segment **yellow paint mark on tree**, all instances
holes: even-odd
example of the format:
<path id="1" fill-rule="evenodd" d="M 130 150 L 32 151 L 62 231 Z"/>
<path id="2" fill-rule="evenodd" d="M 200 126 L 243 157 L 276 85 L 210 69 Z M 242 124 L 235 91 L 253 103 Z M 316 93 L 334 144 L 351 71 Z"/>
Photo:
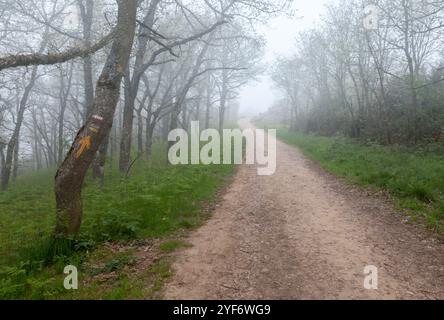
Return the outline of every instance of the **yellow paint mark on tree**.
<path id="1" fill-rule="evenodd" d="M 122 74 L 124 72 L 123 67 L 119 64 L 117 64 L 117 72 Z"/>
<path id="2" fill-rule="evenodd" d="M 79 143 L 80 146 L 78 150 L 77 151 L 76 156 L 77 160 L 86 150 L 90 149 L 91 145 L 91 138 L 90 136 L 86 136 L 81 139 Z"/>

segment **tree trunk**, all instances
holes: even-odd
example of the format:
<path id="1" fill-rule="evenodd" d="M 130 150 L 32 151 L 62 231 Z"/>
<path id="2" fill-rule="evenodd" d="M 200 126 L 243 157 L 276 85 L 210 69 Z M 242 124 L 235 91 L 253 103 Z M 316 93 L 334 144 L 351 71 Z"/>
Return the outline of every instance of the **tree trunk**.
<path id="1" fill-rule="evenodd" d="M 117 136 L 117 127 L 118 126 L 114 125 L 112 131 L 110 142 L 110 149 L 109 158 L 110 170 L 113 170 L 114 160 L 114 155 L 115 157 L 117 146 L 116 148 Z"/>
<path id="2" fill-rule="evenodd" d="M 414 48 L 411 48 L 410 42 L 412 35 L 410 20 L 413 19 L 410 15 L 409 11 L 410 7 L 410 1 L 403 1 L 402 3 L 404 14 L 404 51 L 407 62 L 409 73 L 409 82 L 411 97 L 412 108 L 411 117 L 411 122 L 413 122 L 413 135 L 414 143 L 417 143 L 418 133 L 418 113 L 419 105 L 417 91 L 415 87 L 415 83 L 417 79 L 415 70 L 414 61 L 411 52 Z"/>
<path id="3" fill-rule="evenodd" d="M 133 128 L 134 108 L 136 96 L 131 87 L 128 89 L 128 93 L 125 98 L 125 101 L 123 117 L 122 133 L 120 149 L 119 170 L 122 173 L 126 173 L 130 164 L 131 160 L 131 152 L 132 136 Z"/>
<path id="4" fill-rule="evenodd" d="M 194 119 L 195 121 L 199 121 L 200 123 L 201 115 L 201 102 L 200 98 L 199 98 L 196 104 L 195 118 Z"/>
<path id="5" fill-rule="evenodd" d="M 5 162 L 5 156 L 4 151 L 5 145 L 0 143 L 0 179 L 3 175 L 3 170 Z"/>
<path id="6" fill-rule="evenodd" d="M 92 59 L 89 55 L 83 59 L 84 91 L 85 89 L 85 102 L 83 116 L 85 122 L 91 115 L 94 99 L 93 69 Z M 83 27 L 83 33 L 84 43 L 86 47 L 91 47 L 91 34 L 93 22 L 94 15 L 93 14 L 94 8 L 94 4 L 93 0 L 86 0 L 86 7 L 83 3 L 83 1 L 78 1 Z"/>
<path id="7" fill-rule="evenodd" d="M 211 91 L 209 83 L 208 86 L 206 96 L 206 101 L 205 120 L 205 129 L 209 129 L 210 125 L 211 115 Z"/>
<path id="8" fill-rule="evenodd" d="M 146 148 L 146 159 L 149 160 L 151 159 L 152 153 L 153 137 L 154 131 L 156 124 L 156 119 L 154 119 L 151 123 L 149 118 L 147 118 L 146 125 L 146 142 L 145 140 Z"/>
<path id="9" fill-rule="evenodd" d="M 63 160 L 64 154 L 64 119 L 68 101 L 68 97 L 71 90 L 72 79 L 73 75 L 73 64 L 71 64 L 68 78 L 68 82 L 66 88 L 64 83 L 63 74 L 61 74 L 61 82 L 60 99 L 61 105 L 59 117 L 58 122 L 58 152 L 57 150 L 58 155 L 57 164 L 60 166 Z"/>
<path id="10" fill-rule="evenodd" d="M 53 150 L 51 146 L 55 144 L 50 141 L 48 137 L 47 130 L 45 115 L 42 109 L 40 109 L 40 115 L 42 123 L 43 128 L 40 132 L 45 143 L 45 148 L 47 155 L 47 159 L 48 167 L 51 167 L 56 164 L 56 155 Z"/>
<path id="11" fill-rule="evenodd" d="M 137 135 L 138 149 L 138 153 L 139 155 L 143 154 L 144 151 L 142 150 L 144 149 L 143 144 L 143 121 L 142 112 L 142 108 L 141 106 L 139 110 L 138 108 L 137 116 L 138 124 Z"/>
<path id="12" fill-rule="evenodd" d="M 160 0 L 154 0 L 150 2 L 150 6 L 144 19 L 143 24 L 140 28 L 140 34 L 138 38 L 138 47 L 137 49 L 133 75 L 131 79 L 130 78 L 129 72 L 127 73 L 128 79 L 126 79 L 126 90 L 124 109 L 124 115 L 120 150 L 119 169 L 121 173 L 126 174 L 131 161 L 131 153 L 133 126 L 135 103 L 142 75 L 141 71 L 144 64 L 144 60 L 147 49 L 148 41 L 148 37 L 142 35 L 146 32 L 146 27 L 152 28 L 155 21 L 155 14 Z"/>
<path id="13" fill-rule="evenodd" d="M 226 107 L 228 94 L 228 72 L 226 69 L 222 70 L 222 87 L 220 95 L 219 116 L 219 132 L 222 133 L 224 128 L 226 111 Z M 223 65 L 225 66 L 228 55 L 227 49 L 224 47 L 222 55 L 223 55 Z"/>
<path id="14" fill-rule="evenodd" d="M 62 165 L 61 164 L 63 160 L 64 152 L 64 118 L 66 107 L 66 103 L 62 103 L 61 109 L 60 112 L 58 128 L 58 165 Z"/>
<path id="15" fill-rule="evenodd" d="M 99 182 L 100 186 L 102 187 L 104 186 L 105 174 L 105 167 L 107 158 L 109 143 L 110 137 L 109 139 L 109 136 L 105 138 L 104 142 L 100 145 L 99 150 L 94 160 L 93 167 L 93 178 L 100 181 Z"/>
<path id="16" fill-rule="evenodd" d="M 33 67 L 30 81 L 25 90 L 20 102 L 17 117 L 16 124 L 12 135 L 7 147 L 6 155 L 6 159 L 2 171 L 2 176 L 1 187 L 2 191 L 6 191 L 8 189 L 11 173 L 15 149 L 17 148 L 19 138 L 22 124 L 24 117 L 24 113 L 26 109 L 29 96 L 35 83 L 36 79 L 38 66 Z"/>
<path id="17" fill-rule="evenodd" d="M 12 175 L 13 181 L 15 181 L 18 175 L 19 161 L 19 154 L 20 142 L 18 138 L 16 145 L 14 149 L 14 153 L 13 166 Z"/>
<path id="18" fill-rule="evenodd" d="M 223 133 L 222 132 L 224 128 L 225 122 L 226 107 L 227 99 L 227 90 L 226 77 L 223 77 L 223 80 L 221 98 L 219 109 L 219 132 Z M 223 70 L 224 74 L 226 73 L 225 69 L 224 71 Z"/>
<path id="19" fill-rule="evenodd" d="M 65 160 L 57 172 L 55 179 L 56 213 L 57 215 L 55 235 L 61 237 L 79 233 L 83 213 L 81 192 L 85 176 L 99 148 L 108 135 L 112 127 L 116 107 L 119 100 L 121 81 L 129 59 L 134 40 L 136 22 L 137 0 L 118 1 L 118 15 L 116 32 L 112 47 L 96 87 L 96 94 L 93 107 L 93 114 L 79 131 Z"/>
<path id="20" fill-rule="evenodd" d="M 176 102 L 170 116 L 169 132 L 170 132 L 178 128 L 178 119 L 181 112 L 181 106 L 180 102 Z M 168 146 L 167 153 L 175 143 L 174 141 L 168 141 Z"/>
<path id="21" fill-rule="evenodd" d="M 36 111 L 32 109 L 33 132 L 33 140 L 34 138 L 33 144 L 33 148 L 35 164 L 35 169 L 38 170 L 42 169 L 42 165 L 41 154 L 39 146 L 39 135 L 37 125 Z"/>
<path id="22" fill-rule="evenodd" d="M 181 103 L 182 99 L 177 97 L 176 96 L 177 101 L 175 103 L 172 111 L 170 115 L 170 119 L 169 128 L 168 132 L 178 129 L 179 117 L 179 116 L 181 112 Z M 166 151 L 167 157 L 167 164 L 170 164 L 168 157 L 169 150 L 174 146 L 175 142 L 173 141 L 168 141 L 168 146 Z"/>
<path id="23" fill-rule="evenodd" d="M 85 98 L 85 102 L 84 121 L 90 117 L 92 112 L 92 109 L 94 101 L 94 95 L 93 76 L 93 72 L 92 61 L 91 57 L 88 57 L 84 59 L 84 66 Z"/>

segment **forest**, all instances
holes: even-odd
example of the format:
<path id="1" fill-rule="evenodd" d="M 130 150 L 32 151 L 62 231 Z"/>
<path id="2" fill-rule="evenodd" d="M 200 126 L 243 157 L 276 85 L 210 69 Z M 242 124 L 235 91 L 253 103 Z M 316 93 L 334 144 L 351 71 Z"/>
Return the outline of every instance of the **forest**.
<path id="1" fill-rule="evenodd" d="M 24 0 L 17 1 L 1 0 L 0 8 L 0 144 L 2 239 L 1 244 L 2 264 L 0 297 L 17 297 L 51 294 L 51 289 L 42 293 L 27 279 L 60 260 L 70 260 L 78 252 L 109 240 L 134 238 L 138 232 L 158 236 L 184 226 L 193 227 L 197 222 L 198 206 L 194 202 L 211 198 L 231 173 L 232 166 L 217 168 L 174 168 L 167 165 L 168 132 L 177 128 L 189 129 L 191 121 L 200 121 L 202 129 L 236 126 L 239 89 L 263 69 L 260 59 L 263 53 L 264 40 L 256 31 L 256 24 L 285 11 L 288 1 L 232 0 L 228 1 L 100 0 Z"/>
<path id="2" fill-rule="evenodd" d="M 289 131 L 281 130 L 281 138 L 303 149 L 332 172 L 362 186 L 369 186 L 388 191 L 397 198 L 401 207 L 408 210 L 415 220 L 422 215 L 434 229 L 443 230 L 444 205 L 443 192 L 444 119 L 443 12 L 444 3 L 424 1 L 376 1 L 370 4 L 366 1 L 352 1 L 337 1 L 328 3 L 320 23 L 311 29 L 300 32 L 297 36 L 292 54 L 277 58 L 270 71 L 274 86 L 281 97 L 269 111 L 260 117 L 263 121 L 285 127 Z"/>
<path id="3" fill-rule="evenodd" d="M 234 300 L 270 300 L 266 308 L 250 305 L 230 309 L 231 313 L 283 311 L 273 300 L 444 300 L 444 0 L 0 0 L 0 300 L 171 300 L 170 309 L 205 314 L 209 307 L 182 308 L 176 300 Z"/>
<path id="4" fill-rule="evenodd" d="M 444 116 L 443 93 L 444 77 L 443 70 L 443 3 L 439 1 L 375 1 L 354 0 L 329 2 L 321 23 L 313 29 L 302 32 L 296 36 L 296 51 L 292 56 L 279 58 L 274 65 L 272 76 L 275 85 L 284 95 L 274 108 L 292 129 L 332 136 L 338 133 L 354 138 L 367 139 L 386 145 L 442 144 Z"/>

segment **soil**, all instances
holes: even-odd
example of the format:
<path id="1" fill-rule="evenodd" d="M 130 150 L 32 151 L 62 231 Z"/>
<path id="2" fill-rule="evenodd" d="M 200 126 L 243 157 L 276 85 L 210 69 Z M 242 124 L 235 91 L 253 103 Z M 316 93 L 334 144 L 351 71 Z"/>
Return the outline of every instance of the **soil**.
<path id="1" fill-rule="evenodd" d="M 424 227 L 409 224 L 403 215 L 396 211 L 392 202 L 386 195 L 373 193 L 350 185 L 326 172 L 295 148 L 277 141 L 277 172 L 271 176 L 258 176 L 256 166 L 241 166 L 232 184 L 206 224 L 191 234 L 187 240 L 193 246 L 177 251 L 173 267 L 174 275 L 166 286 L 163 296 L 168 299 L 411 299 L 444 299 L 444 243 Z M 378 290 L 369 290 L 364 287 L 364 268 L 370 265 L 378 267 Z"/>

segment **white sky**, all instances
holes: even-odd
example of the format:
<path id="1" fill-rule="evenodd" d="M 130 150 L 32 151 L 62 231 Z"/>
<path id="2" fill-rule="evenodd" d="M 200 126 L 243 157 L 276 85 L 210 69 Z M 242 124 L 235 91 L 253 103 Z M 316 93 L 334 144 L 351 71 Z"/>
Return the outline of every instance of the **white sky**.
<path id="1" fill-rule="evenodd" d="M 265 62 L 270 63 L 278 56 L 290 55 L 294 51 L 295 37 L 302 30 L 313 27 L 319 20 L 319 16 L 324 10 L 324 5 L 329 0 L 295 0 L 294 7 L 298 10 L 295 15 L 295 18 L 280 17 L 272 20 L 267 25 L 260 28 L 260 32 L 266 36 L 267 44 Z M 268 76 L 264 74 L 258 82 L 254 82 L 245 87 L 241 92 L 240 99 L 241 113 L 246 114 L 256 114 L 266 111 L 273 103 L 278 95 L 276 91 L 272 89 L 272 83 Z"/>

